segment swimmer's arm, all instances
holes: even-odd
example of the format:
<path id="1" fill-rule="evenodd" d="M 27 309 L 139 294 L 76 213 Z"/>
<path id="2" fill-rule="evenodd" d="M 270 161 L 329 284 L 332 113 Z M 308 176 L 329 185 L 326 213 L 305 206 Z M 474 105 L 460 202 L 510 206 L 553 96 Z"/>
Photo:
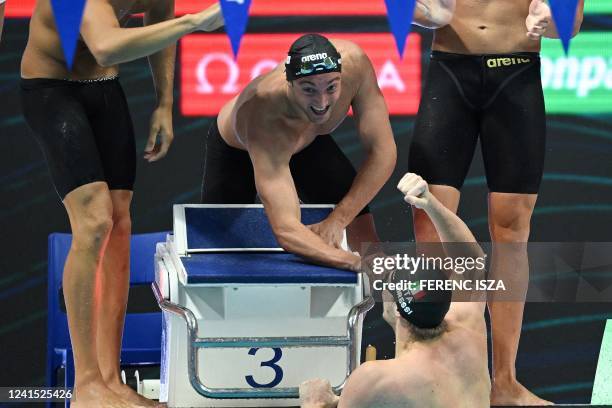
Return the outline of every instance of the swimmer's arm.
<path id="1" fill-rule="evenodd" d="M 530 7 L 530 14 L 527 19 L 528 31 L 533 24 L 532 32 L 528 32 L 528 36 L 536 41 L 542 37 L 556 39 L 560 37 L 553 17 L 550 8 L 549 1 L 539 0 L 532 0 Z M 572 37 L 578 34 L 582 25 L 584 14 L 584 0 L 580 0 L 577 5 L 577 7 Z"/>
<path id="2" fill-rule="evenodd" d="M 484 258 L 484 252 L 467 226 L 458 216 L 447 208 L 429 192 L 425 193 L 430 195 L 430 205 L 425 210 L 434 225 L 446 252 L 447 256 L 454 256 L 455 251 L 459 252 L 458 256 L 477 258 Z M 448 312 L 448 316 L 462 322 L 466 322 L 471 325 L 476 326 L 482 324 L 484 316 L 484 311 L 486 304 L 484 294 L 485 293 L 475 291 L 466 294 L 462 292 L 459 296 L 461 301 L 453 301 Z M 475 270 L 469 277 L 465 276 L 466 279 L 483 279 L 484 270 Z M 456 243 L 460 243 L 460 247 L 456 247 L 444 245 L 445 242 Z"/>
<path id="3" fill-rule="evenodd" d="M 443 205 L 432 193 L 427 190 L 425 194 L 428 204 L 423 208 L 432 222 L 439 236 L 442 243 L 465 243 L 459 249 L 463 252 L 461 256 L 468 256 L 476 258 L 484 256 L 484 252 L 467 226 L 457 215 Z"/>
<path id="4" fill-rule="evenodd" d="M 153 54 L 148 57 L 157 96 L 157 103 L 158 107 L 172 109 L 173 101 L 174 78 L 175 68 L 176 44 L 172 43 L 171 45 Z M 174 19 L 174 0 L 161 2 L 154 2 L 152 8 L 144 16 L 144 25 L 148 26 L 166 21 Z"/>
<path id="5" fill-rule="evenodd" d="M 451 21 L 454 13 L 456 2 L 455 0 L 417 0 L 413 20 L 413 24 L 426 28 L 436 29 L 448 25 Z"/>
<path id="6" fill-rule="evenodd" d="M 87 0 L 81 28 L 81 33 L 86 44 L 100 66 L 111 66 L 150 55 L 176 43 L 178 39 L 187 34 L 197 30 L 211 31 L 219 27 L 222 21 L 221 12 L 218 3 L 199 13 L 186 15 L 174 19 L 143 27 L 131 28 L 121 28 L 109 0 Z"/>
<path id="7" fill-rule="evenodd" d="M 2 36 L 4 19 L 5 9 L 5 3 L 1 3 L 3 4 L 0 4 L 0 42 Z"/>
<path id="8" fill-rule="evenodd" d="M 278 140 L 265 140 L 265 135 L 260 138 L 256 136 L 249 136 L 248 150 L 253 164 L 256 187 L 277 240 L 283 249 L 316 263 L 338 268 L 359 271 L 360 267 L 360 257 L 353 254 L 326 244 L 319 236 L 301 223 L 301 214 L 298 196 L 289 167 L 290 155 L 287 149 L 278 148 Z M 264 141 L 253 143 L 253 139 L 264 139 Z"/>
<path id="9" fill-rule="evenodd" d="M 359 48 L 357 57 L 364 76 L 357 93 L 352 102 L 354 117 L 358 133 L 365 151 L 366 157 L 356 176 L 350 189 L 334 210 L 332 214 L 342 225 L 347 226 L 368 203 L 372 200 L 392 174 L 396 163 L 396 147 L 390 123 L 386 103 L 378 86 L 376 76 L 369 58 Z"/>

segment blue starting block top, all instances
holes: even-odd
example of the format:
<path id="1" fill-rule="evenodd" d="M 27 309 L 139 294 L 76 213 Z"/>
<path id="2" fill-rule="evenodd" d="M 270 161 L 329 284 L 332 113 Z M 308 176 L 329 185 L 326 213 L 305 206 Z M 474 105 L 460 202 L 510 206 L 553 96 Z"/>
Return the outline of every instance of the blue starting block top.
<path id="1" fill-rule="evenodd" d="M 181 259 L 187 273 L 187 284 L 303 284 L 357 284 L 357 274 L 349 271 L 310 264 L 295 255 L 287 253 L 246 253 L 212 253 L 196 254 Z"/>
<path id="2" fill-rule="evenodd" d="M 355 272 L 310 264 L 295 255 L 283 252 L 273 233 L 262 205 L 175 205 L 174 210 L 174 238 L 179 255 L 185 269 L 188 284 L 310 284 L 357 284 L 357 276 Z M 302 224 L 311 224 L 319 222 L 326 218 L 332 210 L 334 206 L 316 205 L 301 207 Z"/>
<path id="3" fill-rule="evenodd" d="M 273 250 L 282 251 L 273 233 L 262 205 L 176 205 L 174 211 L 175 223 L 174 230 L 175 236 L 179 249 L 189 253 L 219 251 L 235 251 L 239 252 L 250 251 Z M 302 206 L 301 215 L 303 224 L 312 224 L 322 221 L 331 213 L 333 207 L 328 205 Z M 185 248 L 179 248 L 184 243 Z"/>

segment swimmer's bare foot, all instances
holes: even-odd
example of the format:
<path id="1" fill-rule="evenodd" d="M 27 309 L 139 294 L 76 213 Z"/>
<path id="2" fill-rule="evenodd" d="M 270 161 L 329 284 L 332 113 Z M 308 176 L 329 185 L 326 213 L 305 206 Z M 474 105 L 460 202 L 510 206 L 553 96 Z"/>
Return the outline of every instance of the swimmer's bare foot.
<path id="1" fill-rule="evenodd" d="M 136 404 L 139 406 L 148 407 L 164 407 L 166 404 L 161 404 L 155 401 L 148 399 L 143 396 L 139 394 L 133 389 L 127 385 L 120 382 L 115 382 L 111 383 L 106 384 L 112 391 L 118 395 L 123 399 L 131 403 Z"/>
<path id="2" fill-rule="evenodd" d="M 83 385 L 78 385 L 75 389 L 71 404 L 71 408 L 88 408 L 92 407 L 103 408 L 138 408 L 140 405 L 129 402 L 123 399 L 109 388 L 105 384 L 102 380 L 98 381 L 89 382 Z"/>
<path id="3" fill-rule="evenodd" d="M 504 382 L 495 381 L 492 385 L 490 401 L 492 406 L 534 406 L 555 405 L 551 402 L 540 398 L 534 394 L 516 380 L 512 381 Z"/>

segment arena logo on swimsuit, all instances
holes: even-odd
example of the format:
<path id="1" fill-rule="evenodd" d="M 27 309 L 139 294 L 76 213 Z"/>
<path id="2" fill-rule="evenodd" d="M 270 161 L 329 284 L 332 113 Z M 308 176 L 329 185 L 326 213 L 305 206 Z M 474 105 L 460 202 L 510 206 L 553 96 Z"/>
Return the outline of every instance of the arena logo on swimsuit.
<path id="1" fill-rule="evenodd" d="M 285 61 L 289 45 L 301 34 L 248 34 L 243 37 L 241 49 L 237 59 L 234 59 L 226 36 L 221 34 L 203 35 L 196 34 L 185 37 L 180 43 L 181 96 L 180 100 L 181 114 L 188 116 L 210 116 L 217 115 L 222 106 L 233 97 L 252 79 L 275 68 L 281 61 Z M 399 59 L 392 35 L 387 33 L 379 33 L 339 34 L 331 33 L 326 35 L 330 38 L 351 40 L 360 45 L 372 61 L 377 75 L 378 83 L 384 95 L 391 114 L 404 115 L 416 115 L 421 94 L 421 38 L 419 34 L 414 33 L 409 36 L 403 60 Z M 317 60 L 322 56 L 315 54 L 311 56 Z"/>
<path id="2" fill-rule="evenodd" d="M 496 68 L 506 66 L 510 66 L 518 64 L 524 64 L 528 63 L 532 60 L 528 58 L 518 58 L 514 57 L 510 58 L 506 57 L 507 58 L 489 58 L 487 61 L 487 66 L 490 68 Z"/>

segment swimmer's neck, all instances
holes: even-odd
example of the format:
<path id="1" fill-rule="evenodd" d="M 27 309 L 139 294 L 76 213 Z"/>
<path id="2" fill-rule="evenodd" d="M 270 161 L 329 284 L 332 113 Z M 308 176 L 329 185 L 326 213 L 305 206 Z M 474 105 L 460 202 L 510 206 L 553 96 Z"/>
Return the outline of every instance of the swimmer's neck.
<path id="1" fill-rule="evenodd" d="M 395 356 L 398 358 L 412 352 L 417 349 L 428 348 L 434 343 L 443 337 L 444 333 L 448 330 L 448 326 L 446 322 L 443 322 L 441 326 L 437 329 L 437 333 L 430 338 L 424 338 L 416 336 L 412 329 L 410 328 L 409 324 L 401 319 L 398 319 L 395 330 L 396 335 L 395 340 L 396 345 L 395 350 Z"/>

